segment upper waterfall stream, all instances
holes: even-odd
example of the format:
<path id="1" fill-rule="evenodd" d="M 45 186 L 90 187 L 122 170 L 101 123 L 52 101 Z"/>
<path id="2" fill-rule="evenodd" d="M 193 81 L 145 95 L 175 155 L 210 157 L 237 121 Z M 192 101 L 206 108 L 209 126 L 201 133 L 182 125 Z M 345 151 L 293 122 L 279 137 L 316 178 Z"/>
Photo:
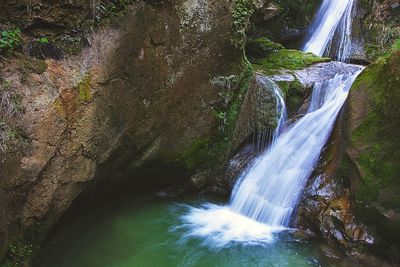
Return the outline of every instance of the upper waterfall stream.
<path id="1" fill-rule="evenodd" d="M 333 51 L 335 56 L 338 60 L 343 62 L 347 61 L 351 51 L 351 24 L 352 20 L 351 16 L 355 0 L 339 0 L 335 1 L 329 0 L 324 0 L 317 13 L 316 17 L 309 30 L 309 36 L 302 49 L 303 51 L 310 52 L 320 56 L 327 54 L 329 55 L 335 32 L 337 31 L 339 38 L 339 44 L 337 50 Z"/>

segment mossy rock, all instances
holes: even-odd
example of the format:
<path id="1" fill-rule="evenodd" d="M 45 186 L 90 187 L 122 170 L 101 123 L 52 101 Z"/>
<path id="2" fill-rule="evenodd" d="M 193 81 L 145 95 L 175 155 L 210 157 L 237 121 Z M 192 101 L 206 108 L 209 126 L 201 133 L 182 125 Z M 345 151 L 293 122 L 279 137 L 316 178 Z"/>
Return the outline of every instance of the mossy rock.
<path id="1" fill-rule="evenodd" d="M 357 200 L 366 202 L 377 201 L 386 206 L 391 207 L 395 207 L 400 210 L 400 195 L 389 193 L 400 188 L 400 181 L 398 178 L 400 175 L 400 144 L 395 141 L 398 137 L 398 133 L 400 130 L 400 92 L 398 88 L 400 81 L 400 49 L 395 45 L 392 52 L 381 58 L 366 69 L 358 78 L 354 84 L 352 90 L 351 99 L 352 107 L 355 112 L 359 112 L 356 97 L 366 93 L 368 99 L 365 100 L 367 106 L 362 107 L 364 112 L 362 120 L 356 124 L 358 125 L 351 134 L 351 144 L 354 149 L 357 148 L 358 153 L 355 159 L 360 169 L 362 176 L 362 182 L 357 192 L 356 196 Z"/>
<path id="2" fill-rule="evenodd" d="M 269 75 L 271 71 L 278 70 L 298 70 L 303 68 L 308 67 L 314 64 L 323 62 L 327 62 L 331 60 L 330 58 L 320 57 L 312 53 L 306 53 L 296 50 L 287 49 L 283 49 L 270 54 L 266 57 L 258 60 L 254 62 L 253 67 L 255 70 L 265 72 Z"/>
<path id="3" fill-rule="evenodd" d="M 47 69 L 47 65 L 45 61 L 41 59 L 34 58 L 23 55 L 24 54 L 15 53 L 15 56 L 17 60 L 21 63 L 22 69 L 21 71 L 25 73 L 33 73 L 40 74 L 44 73 Z"/>
<path id="4" fill-rule="evenodd" d="M 251 59 L 262 58 L 267 56 L 270 54 L 278 51 L 284 49 L 284 47 L 280 44 L 272 41 L 266 37 L 262 37 L 260 38 L 254 39 L 250 39 L 247 43 L 246 48 L 246 52 L 247 56 Z"/>
<path id="5" fill-rule="evenodd" d="M 178 156 L 172 156 L 174 162 L 182 162 L 189 171 L 201 168 L 206 169 L 211 169 L 215 170 L 221 168 L 227 160 L 231 149 L 233 134 L 242 104 L 253 77 L 253 70 L 251 65 L 246 58 L 244 58 L 240 67 L 238 75 L 234 75 L 237 77 L 237 82 L 234 87 L 228 90 L 233 90 L 232 95 L 227 106 L 218 104 L 214 108 L 215 117 L 218 127 L 215 128 L 211 138 L 205 138 L 201 137 L 194 140 L 189 148 Z M 224 102 L 222 98 L 220 102 Z"/>
<path id="6" fill-rule="evenodd" d="M 247 37 L 246 36 L 246 31 L 249 25 L 249 21 L 255 10 L 255 2 L 252 0 L 236 0 L 233 4 L 232 16 L 234 35 L 233 42 L 237 48 L 242 49 L 245 47 Z"/>
<path id="7" fill-rule="evenodd" d="M 367 224 L 370 229 L 377 235 L 376 248 L 382 255 L 390 256 L 393 260 L 399 261 L 400 246 L 396 237 L 400 229 L 400 144 L 398 140 L 398 134 L 400 130 L 400 91 L 398 86 L 400 82 L 400 49 L 396 44 L 390 52 L 366 68 L 358 77 L 351 90 L 349 102 L 349 129 L 347 134 L 349 143 L 346 151 L 357 173 L 348 174 L 351 178 L 352 189 L 355 207 L 354 208 L 356 218 Z"/>
<path id="8" fill-rule="evenodd" d="M 283 81 L 277 82 L 277 83 L 283 92 L 285 96 L 285 100 L 287 108 L 289 115 L 290 116 L 296 113 L 300 108 L 303 105 L 306 92 L 306 88 L 295 76 L 293 81 Z"/>

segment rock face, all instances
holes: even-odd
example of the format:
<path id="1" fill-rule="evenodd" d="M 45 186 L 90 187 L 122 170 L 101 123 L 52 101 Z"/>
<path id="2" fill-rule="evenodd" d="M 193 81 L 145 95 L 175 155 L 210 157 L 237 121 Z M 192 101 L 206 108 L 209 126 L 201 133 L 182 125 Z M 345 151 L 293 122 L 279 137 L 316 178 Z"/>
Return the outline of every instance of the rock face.
<path id="1" fill-rule="evenodd" d="M 400 52 L 398 47 L 393 47 L 390 55 L 385 56 L 366 68 L 362 74 L 358 77 L 351 90 L 347 105 L 339 120 L 317 168 L 305 191 L 298 215 L 297 223 L 322 234 L 335 245 L 349 254 L 355 253 L 363 255 L 371 253 L 377 256 L 383 256 L 386 260 L 399 263 L 399 248 L 396 236 L 400 228 L 399 206 L 399 177 L 400 148 L 397 141 L 397 132 L 400 126 L 399 107 L 399 95 L 396 89 L 400 72 L 399 64 Z"/>
<path id="2" fill-rule="evenodd" d="M 400 1 L 398 0 L 372 1 L 374 0 L 363 1 L 359 0 L 357 3 L 357 16 L 353 25 L 354 29 L 353 29 L 355 37 L 364 41 L 361 43 L 357 43 L 358 49 L 359 52 L 365 51 L 366 60 L 372 62 L 390 50 L 390 48 L 396 39 L 400 38 Z M 361 53 L 356 53 L 356 57 L 360 55 Z"/>
<path id="3" fill-rule="evenodd" d="M 322 2 L 321 0 L 313 0 L 305 2 L 301 0 L 286 0 L 264 1 L 261 0 L 256 2 L 259 3 L 258 8 L 251 20 L 253 26 L 249 30 L 249 36 L 255 38 L 267 36 L 273 40 L 273 41 L 281 43 L 290 48 L 297 48 L 301 45 L 302 39 L 306 33 L 306 28 L 311 22 L 316 11 Z"/>
<path id="4" fill-rule="evenodd" d="M 2 105 L 1 140 L 3 149 L 0 166 L 0 255 L 4 255 L 9 244 L 30 243 L 35 244 L 69 207 L 77 196 L 109 189 L 114 186 L 133 192 L 159 188 L 185 181 L 199 168 L 198 162 L 193 163 L 192 152 L 198 148 L 201 140 L 209 140 L 218 135 L 224 135 L 229 142 L 232 135 L 219 128 L 221 124 L 216 115 L 216 106 L 228 107 L 232 112 L 231 124 L 235 125 L 236 116 L 247 88 L 239 91 L 231 87 L 233 97 L 225 102 L 219 86 L 209 81 L 216 77 L 228 77 L 234 73 L 238 78 L 243 71 L 242 54 L 231 45 L 231 32 L 230 3 L 218 1 L 196 1 L 188 0 L 148 4 L 140 2 L 131 7 L 128 15 L 115 27 L 104 27 L 90 38 L 90 46 L 79 55 L 60 60 L 34 60 L 21 55 L 1 61 L 2 97 L 14 94 L 18 100 L 9 113 L 10 105 Z M 232 148 L 227 147 L 204 161 L 215 161 L 226 158 Z"/>
<path id="5" fill-rule="evenodd" d="M 276 113 L 276 105 L 277 101 L 271 84 L 263 84 L 259 80 L 263 74 L 257 73 L 251 83 L 242 105 L 236 124 L 232 141 L 232 147 L 239 148 L 233 152 L 233 157 L 230 159 L 228 167 L 224 174 L 220 179 L 229 193 L 241 173 L 263 149 L 269 144 L 272 133 L 276 126 L 277 117 L 280 115 Z"/>

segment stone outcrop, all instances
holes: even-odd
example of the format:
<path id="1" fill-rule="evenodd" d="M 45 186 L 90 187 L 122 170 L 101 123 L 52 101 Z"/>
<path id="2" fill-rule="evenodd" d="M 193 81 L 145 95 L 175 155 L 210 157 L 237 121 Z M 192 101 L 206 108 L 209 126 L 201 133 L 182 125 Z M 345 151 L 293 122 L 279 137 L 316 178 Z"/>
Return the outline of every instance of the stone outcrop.
<path id="1" fill-rule="evenodd" d="M 297 222 L 300 226 L 305 227 L 319 233 L 330 241 L 336 247 L 349 255 L 355 254 L 368 261 L 372 259 L 367 254 L 381 257 L 394 264 L 399 262 L 399 248 L 396 236 L 400 226 L 399 207 L 398 197 L 399 183 L 398 177 L 399 147 L 396 140 L 399 127 L 399 121 L 397 83 L 399 72 L 399 48 L 394 46 L 391 53 L 368 66 L 357 79 L 351 90 L 348 102 L 337 123 L 334 132 L 325 149 L 318 166 L 307 186 L 299 209 Z"/>

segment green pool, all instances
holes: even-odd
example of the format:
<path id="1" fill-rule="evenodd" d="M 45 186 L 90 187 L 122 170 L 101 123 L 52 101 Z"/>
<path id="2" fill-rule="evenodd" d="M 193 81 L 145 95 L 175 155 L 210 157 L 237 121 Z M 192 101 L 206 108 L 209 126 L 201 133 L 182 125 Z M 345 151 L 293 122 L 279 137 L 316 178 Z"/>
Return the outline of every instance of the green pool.
<path id="1" fill-rule="evenodd" d="M 34 266 L 41 267 L 88 267 L 92 266 L 117 267 L 139 267 L 214 266 L 293 266 L 297 267 L 306 266 L 334 266 L 322 252 L 322 244 L 315 240 L 304 240 L 297 238 L 289 231 L 284 231 L 274 234 L 274 242 L 230 242 L 222 246 L 215 246 L 206 242 L 204 237 L 198 237 L 187 234 L 189 230 L 183 221 L 182 216 L 188 213 L 191 206 L 197 206 L 209 200 L 201 199 L 185 199 L 173 201 L 148 200 L 122 201 L 98 207 L 94 212 L 72 222 L 69 227 L 60 230 L 49 240 L 45 244 L 34 262 Z"/>

